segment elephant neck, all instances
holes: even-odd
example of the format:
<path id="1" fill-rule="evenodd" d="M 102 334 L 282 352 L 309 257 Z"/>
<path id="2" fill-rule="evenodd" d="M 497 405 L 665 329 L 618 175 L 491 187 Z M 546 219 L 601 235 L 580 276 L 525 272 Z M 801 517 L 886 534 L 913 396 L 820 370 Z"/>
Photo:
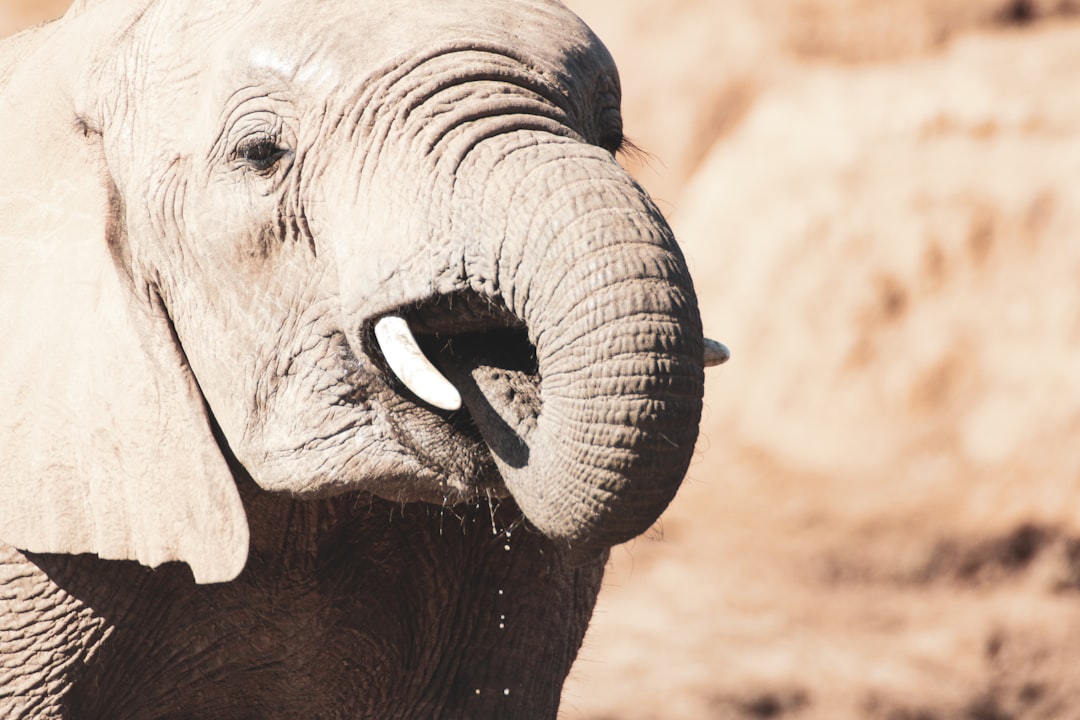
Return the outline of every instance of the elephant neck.
<path id="1" fill-rule="evenodd" d="M 233 707 L 266 707 L 266 717 L 338 716 L 343 697 L 362 716 L 390 718 L 433 717 L 555 717 L 562 683 L 583 637 L 598 589 L 606 554 L 577 567 L 546 539 L 522 529 L 505 530 L 521 516 L 514 507 L 451 509 L 389 503 L 355 495 L 308 502 L 266 493 L 241 479 L 241 492 L 251 519 L 252 545 L 247 567 L 234 583 L 195 586 L 185 565 L 175 563 L 151 570 L 130 562 L 103 561 L 91 556 L 0 556 L 0 571 L 29 579 L 18 598 L 0 600 L 0 617 L 11 618 L 30 601 L 41 609 L 39 638 L 53 638 L 31 682 L 41 687 L 41 697 L 61 696 L 63 705 L 88 716 L 130 718 L 169 713 L 186 716 L 217 716 Z M 4 687 L 21 684 L 23 677 L 4 677 Z"/>

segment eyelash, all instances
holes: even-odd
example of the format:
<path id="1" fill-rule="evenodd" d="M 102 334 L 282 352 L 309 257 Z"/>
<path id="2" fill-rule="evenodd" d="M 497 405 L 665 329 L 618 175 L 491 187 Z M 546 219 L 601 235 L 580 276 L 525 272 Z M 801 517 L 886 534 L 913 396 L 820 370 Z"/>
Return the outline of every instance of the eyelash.
<path id="1" fill-rule="evenodd" d="M 618 153 L 627 147 L 628 141 L 622 133 L 611 133 L 601 138 L 599 145 L 613 154 L 613 155 Z"/>

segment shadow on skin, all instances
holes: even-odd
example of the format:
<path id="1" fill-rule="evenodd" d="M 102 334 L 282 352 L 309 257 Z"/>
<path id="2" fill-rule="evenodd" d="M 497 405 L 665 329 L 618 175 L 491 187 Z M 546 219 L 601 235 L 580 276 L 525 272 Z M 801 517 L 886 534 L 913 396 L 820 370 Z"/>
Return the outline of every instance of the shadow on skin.
<path id="1" fill-rule="evenodd" d="M 196 586 L 186 565 L 171 563 L 152 571 L 132 562 L 103 561 L 93 556 L 35 555 L 30 558 L 58 586 L 85 606 L 82 623 L 99 623 L 108 637 L 92 658 L 85 658 L 65 701 L 90 717 L 149 718 L 442 717 L 555 716 L 562 682 L 579 647 L 599 586 L 606 553 L 576 568 L 565 552 L 523 526 L 513 503 L 446 508 L 420 504 L 401 505 L 358 495 L 303 502 L 266 493 L 242 476 L 237 479 L 251 523 L 252 545 L 248 565 L 236 582 Z"/>

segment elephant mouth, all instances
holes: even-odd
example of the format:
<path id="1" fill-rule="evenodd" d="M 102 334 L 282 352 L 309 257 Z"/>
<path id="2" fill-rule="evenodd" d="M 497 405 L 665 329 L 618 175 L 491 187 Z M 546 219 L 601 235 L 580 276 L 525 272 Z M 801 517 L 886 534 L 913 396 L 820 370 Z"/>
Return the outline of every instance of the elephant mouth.
<path id="1" fill-rule="evenodd" d="M 419 349 L 446 383 L 451 384 L 460 396 L 460 408 L 438 407 L 426 399 L 428 394 L 408 372 L 395 371 L 387 356 L 391 350 L 376 339 L 373 327 L 368 333 L 376 360 L 398 393 L 415 404 L 426 407 L 451 428 L 454 435 L 483 446 L 509 467 L 523 467 L 528 461 L 528 439 L 535 428 L 542 408 L 541 379 L 535 346 L 524 323 L 502 306 L 483 296 L 473 293 L 458 293 L 439 297 L 403 308 L 393 315 L 404 320 Z M 495 493 L 501 495 L 507 494 L 500 477 Z M 472 478 L 470 484 L 477 485 L 484 478 Z"/>

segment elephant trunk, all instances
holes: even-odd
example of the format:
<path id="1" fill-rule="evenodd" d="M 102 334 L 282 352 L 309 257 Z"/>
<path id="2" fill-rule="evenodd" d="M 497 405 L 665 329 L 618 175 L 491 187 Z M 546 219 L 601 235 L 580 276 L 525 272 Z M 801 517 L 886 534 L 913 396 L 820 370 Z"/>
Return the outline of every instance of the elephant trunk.
<path id="1" fill-rule="evenodd" d="M 702 334 L 695 295 L 685 262 L 663 217 L 640 188 L 604 150 L 554 136 L 518 132 L 498 141 L 517 145 L 489 153 L 475 152 L 474 168 L 461 167 L 462 176 L 484 178 L 482 226 L 471 229 L 483 245 L 497 248 L 487 264 L 478 252 L 476 278 L 492 272 L 492 283 L 483 282 L 525 326 L 536 353 L 535 417 L 515 409 L 515 397 L 529 394 L 528 384 L 514 384 L 512 373 L 476 362 L 462 388 L 463 399 L 490 447 L 505 483 L 527 519 L 543 533 L 584 551 L 621 543 L 645 531 L 671 502 L 689 465 L 697 435 L 703 392 Z M 467 201 L 460 214 L 475 214 L 475 204 Z"/>

